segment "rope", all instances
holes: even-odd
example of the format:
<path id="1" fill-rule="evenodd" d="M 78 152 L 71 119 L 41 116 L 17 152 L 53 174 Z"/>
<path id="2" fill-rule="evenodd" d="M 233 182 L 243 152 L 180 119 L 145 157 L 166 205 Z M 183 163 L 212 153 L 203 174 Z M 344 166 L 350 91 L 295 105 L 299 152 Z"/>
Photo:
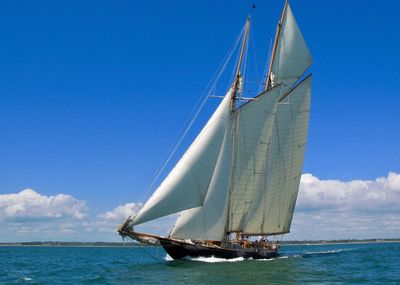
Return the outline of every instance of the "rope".
<path id="1" fill-rule="evenodd" d="M 183 133 L 175 144 L 175 146 L 171 148 L 163 162 L 158 169 L 156 173 L 153 177 L 150 183 L 142 194 L 140 200 L 142 200 L 146 194 L 150 191 L 165 169 L 175 154 L 177 150 L 188 133 L 196 120 L 199 114 L 203 108 L 209 97 L 215 89 L 218 82 L 230 60 L 239 43 L 242 36 L 244 32 L 244 28 L 243 28 L 234 43 L 228 51 L 219 67 L 215 73 L 195 105 L 194 108 L 190 114 L 189 118 L 193 115 L 192 119 L 187 119 L 184 125 L 188 125 L 184 129 Z"/>
<path id="2" fill-rule="evenodd" d="M 156 256 L 154 256 L 150 253 L 145 250 L 144 247 L 145 246 L 137 245 L 137 243 L 135 242 L 133 244 L 133 246 L 140 249 L 144 253 L 151 258 L 158 261 L 164 261 L 164 259 L 158 258 L 159 249 L 160 247 L 158 246 L 157 252 Z M 132 238 L 131 238 L 127 236 L 126 238 L 131 240 L 134 241 Z"/>
<path id="3" fill-rule="evenodd" d="M 268 54 L 266 62 L 263 73 L 262 79 L 257 93 L 259 94 L 260 93 L 265 90 L 265 86 L 264 86 L 266 82 L 269 70 L 269 64 L 271 59 L 272 53 L 272 38 L 270 38 L 269 48 L 268 50 Z"/>

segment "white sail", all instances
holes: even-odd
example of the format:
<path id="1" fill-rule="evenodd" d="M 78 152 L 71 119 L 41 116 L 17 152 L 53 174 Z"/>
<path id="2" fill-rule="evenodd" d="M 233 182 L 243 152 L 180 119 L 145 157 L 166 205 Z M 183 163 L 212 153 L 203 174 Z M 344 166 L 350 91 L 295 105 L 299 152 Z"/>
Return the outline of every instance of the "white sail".
<path id="1" fill-rule="evenodd" d="M 276 234 L 289 232 L 293 213 L 296 201 L 301 175 L 308 130 L 311 89 L 311 75 L 303 81 L 280 102 L 278 106 L 278 111 L 275 123 L 267 165 L 263 172 L 264 180 L 259 187 L 266 189 L 259 196 L 255 198 L 254 202 L 244 224 L 243 232 L 250 234 Z"/>
<path id="2" fill-rule="evenodd" d="M 231 123 L 229 123 L 226 130 L 220 154 L 214 171 L 212 180 L 203 205 L 200 207 L 183 211 L 178 218 L 170 235 L 175 238 L 205 240 L 223 240 L 226 234 L 227 207 L 228 197 L 228 192 L 232 153 L 232 136 Z"/>
<path id="3" fill-rule="evenodd" d="M 236 127 L 234 137 L 234 159 L 232 168 L 233 170 L 230 193 L 229 220 L 228 231 L 242 231 L 247 215 L 254 203 L 254 199 L 266 190 L 260 182 L 264 180 L 263 173 L 267 160 L 267 156 L 276 115 L 279 96 L 281 93 L 280 86 L 271 89 L 266 93 L 259 96 L 258 100 L 248 103 L 235 111 Z"/>
<path id="4" fill-rule="evenodd" d="M 134 218 L 132 224 L 135 225 L 187 209 L 202 205 L 205 198 L 220 151 L 230 113 L 229 104 L 231 95 L 229 91 L 205 126 L 189 148 L 177 164 L 147 202 L 144 206 Z"/>
<path id="5" fill-rule="evenodd" d="M 272 59 L 273 60 L 271 68 L 270 78 L 272 86 L 282 83 L 282 86 L 286 88 L 286 92 L 298 80 L 312 63 L 311 55 L 295 19 L 289 4 L 287 4 L 280 24 L 281 24 L 280 32 L 277 39 L 275 53 Z"/>

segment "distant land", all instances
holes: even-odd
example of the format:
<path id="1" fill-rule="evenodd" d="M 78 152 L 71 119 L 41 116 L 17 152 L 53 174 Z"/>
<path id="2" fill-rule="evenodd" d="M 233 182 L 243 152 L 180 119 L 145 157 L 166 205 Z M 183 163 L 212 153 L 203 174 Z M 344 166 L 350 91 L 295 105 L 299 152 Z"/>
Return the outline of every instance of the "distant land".
<path id="1" fill-rule="evenodd" d="M 71 242 L 46 241 L 34 241 L 30 242 L 0 242 L 0 246 L 51 246 L 58 247 L 56 246 L 85 247 L 119 247 L 126 246 L 130 247 L 135 246 L 141 246 L 142 244 L 135 242 Z M 392 239 L 353 239 L 325 240 L 312 240 L 280 241 L 280 244 L 289 245 L 294 245 L 298 244 L 305 245 L 336 244 L 369 243 L 381 243 L 400 242 L 400 238 L 394 238 Z"/>

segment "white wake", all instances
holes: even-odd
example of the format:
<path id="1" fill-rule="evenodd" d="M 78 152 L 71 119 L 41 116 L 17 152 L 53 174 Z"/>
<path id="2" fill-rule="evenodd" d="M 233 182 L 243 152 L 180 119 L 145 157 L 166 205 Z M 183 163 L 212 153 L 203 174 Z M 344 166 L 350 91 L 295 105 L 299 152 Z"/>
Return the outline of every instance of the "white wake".
<path id="1" fill-rule="evenodd" d="M 212 263 L 231 262 L 239 262 L 247 260 L 253 260 L 250 258 L 251 259 L 246 259 L 242 257 L 240 257 L 232 259 L 218 258 L 213 256 L 211 257 L 186 257 L 183 259 L 187 260 L 199 262 Z M 167 254 L 165 258 L 166 261 L 173 261 L 174 259 Z"/>

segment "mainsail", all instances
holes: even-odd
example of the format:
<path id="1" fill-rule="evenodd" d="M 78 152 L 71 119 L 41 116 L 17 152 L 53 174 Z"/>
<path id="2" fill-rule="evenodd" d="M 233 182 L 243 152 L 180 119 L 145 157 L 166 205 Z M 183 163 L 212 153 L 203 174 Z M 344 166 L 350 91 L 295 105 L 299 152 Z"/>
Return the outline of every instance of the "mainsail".
<path id="1" fill-rule="evenodd" d="M 289 6 L 286 2 L 277 30 L 267 83 L 266 91 L 242 105 L 235 108 L 235 100 L 240 78 L 240 66 L 247 35 L 249 20 L 248 19 L 235 81 L 232 88 L 228 92 L 211 118 L 187 151 L 141 210 L 132 220 L 132 226 L 174 213 L 181 212 L 171 233 L 171 237 L 181 239 L 210 240 L 221 241 L 226 239 L 227 233 L 238 232 L 248 235 L 271 235 L 289 232 L 301 176 L 309 122 L 311 87 L 311 75 L 299 81 L 313 60 Z"/>
<path id="2" fill-rule="evenodd" d="M 280 234 L 289 232 L 291 222 L 299 187 L 307 138 L 309 119 L 311 88 L 311 76 L 309 76 L 290 92 L 278 104 L 277 116 L 274 122 L 274 128 L 264 169 L 260 170 L 260 175 L 263 179 L 258 180 L 258 188 L 261 189 L 253 199 L 250 212 L 246 215 L 241 232 L 249 234 Z"/>

